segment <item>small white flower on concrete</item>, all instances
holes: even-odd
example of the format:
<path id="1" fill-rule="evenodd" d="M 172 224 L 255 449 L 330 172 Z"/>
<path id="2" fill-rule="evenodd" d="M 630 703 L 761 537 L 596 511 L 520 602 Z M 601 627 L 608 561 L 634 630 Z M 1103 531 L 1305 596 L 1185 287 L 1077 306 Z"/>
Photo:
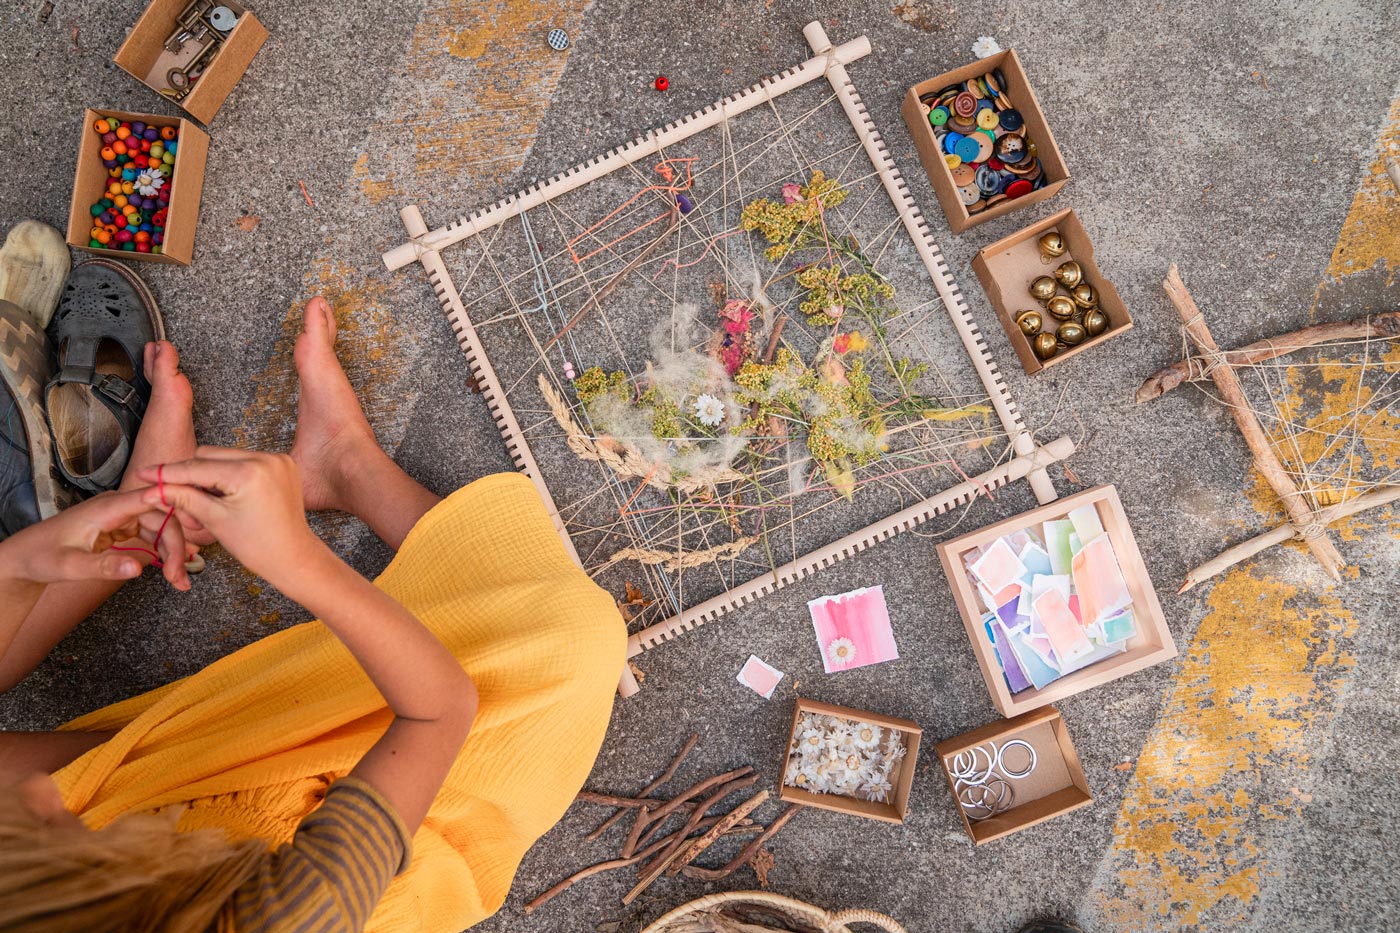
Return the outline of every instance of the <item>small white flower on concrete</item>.
<path id="1" fill-rule="evenodd" d="M 1004 51 L 995 38 L 990 36 L 980 36 L 973 44 L 971 48 L 972 53 L 979 59 L 983 59 Z"/>

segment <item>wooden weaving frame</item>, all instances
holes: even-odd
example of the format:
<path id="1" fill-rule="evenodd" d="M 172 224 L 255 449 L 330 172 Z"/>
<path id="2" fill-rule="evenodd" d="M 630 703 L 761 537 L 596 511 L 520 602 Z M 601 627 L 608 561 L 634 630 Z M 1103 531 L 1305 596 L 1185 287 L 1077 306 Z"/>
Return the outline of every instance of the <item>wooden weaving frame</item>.
<path id="1" fill-rule="evenodd" d="M 410 240 L 382 254 L 390 272 L 417 262 L 424 268 L 516 467 L 534 482 L 571 556 L 578 560 L 577 552 L 510 403 L 440 252 L 555 198 L 641 160 L 797 88 L 826 77 L 901 219 L 1009 438 L 1013 456 L 1005 462 L 867 526 L 628 636 L 628 658 L 632 657 L 868 547 L 972 500 L 980 494 L 1025 478 L 1042 505 L 1058 497 L 1045 467 L 1070 456 L 1075 444 L 1066 436 L 1038 446 L 1023 419 L 924 219 L 848 75 L 844 66 L 871 53 L 870 42 L 863 36 L 834 47 L 819 22 L 811 22 L 802 30 L 814 57 L 742 91 L 437 229 L 429 230 L 417 205 L 407 205 L 399 212 Z M 618 690 L 626 697 L 636 692 L 639 684 L 627 669 Z"/>

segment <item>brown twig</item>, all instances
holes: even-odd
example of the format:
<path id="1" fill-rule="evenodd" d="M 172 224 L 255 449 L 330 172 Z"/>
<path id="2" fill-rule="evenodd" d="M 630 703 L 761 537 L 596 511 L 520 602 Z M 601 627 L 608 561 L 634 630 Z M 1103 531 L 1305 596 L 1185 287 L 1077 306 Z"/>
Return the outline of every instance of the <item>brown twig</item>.
<path id="1" fill-rule="evenodd" d="M 1348 320 L 1312 325 L 1295 331 L 1259 341 L 1225 353 L 1225 358 L 1231 366 L 1245 366 L 1271 359 L 1317 344 L 1336 340 L 1374 338 L 1388 338 L 1400 336 L 1400 311 L 1369 315 Z M 1209 362 L 1201 357 L 1190 357 L 1158 370 L 1145 380 L 1135 394 L 1135 402 L 1141 403 L 1157 398 L 1184 383 L 1206 378 Z"/>
<path id="2" fill-rule="evenodd" d="M 582 791 L 574 797 L 576 802 L 621 808 L 625 810 L 634 810 L 642 807 L 657 808 L 676 801 L 663 798 L 639 798 L 618 796 L 588 791 Z"/>
<path id="3" fill-rule="evenodd" d="M 652 781 L 637 794 L 638 797 L 645 797 L 669 781 L 698 742 L 699 734 L 692 734 L 659 777 Z M 584 837 L 588 841 L 595 840 L 615 824 L 622 819 L 625 813 L 624 809 L 619 809 L 593 831 Z"/>
<path id="4" fill-rule="evenodd" d="M 752 773 L 752 768 L 746 766 L 736 770 L 712 777 L 698 783 L 654 811 L 647 819 L 648 825 L 660 824 L 674 812 L 693 798 L 702 794 L 714 787 Z M 640 844 L 644 845 L 660 830 L 658 826 L 649 833 L 642 836 Z"/>
<path id="5" fill-rule="evenodd" d="M 698 840 L 687 845 L 688 839 L 683 837 L 674 845 L 664 850 L 643 870 L 642 875 L 636 886 L 623 897 L 622 904 L 628 905 L 654 882 L 677 860 L 693 852 L 697 854 L 723 832 L 767 799 L 769 793 L 765 789 L 725 816 Z M 727 797 L 729 785 L 725 785 L 709 799 L 711 805 L 721 799 L 721 792 Z M 690 829 L 682 831 L 687 837 Z"/>
<path id="6" fill-rule="evenodd" d="M 673 877 L 719 839 L 723 833 L 735 825 L 768 799 L 770 793 L 765 789 L 739 805 L 702 836 L 690 842 L 681 851 L 671 862 L 665 873 Z"/>
<path id="7" fill-rule="evenodd" d="M 760 835 L 751 841 L 726 865 L 715 870 L 692 865 L 685 867 L 682 873 L 688 879 L 707 881 L 715 881 L 723 879 L 741 868 L 750 861 L 764 845 L 771 838 L 787 824 L 803 807 L 791 803 L 787 809 L 769 824 Z"/>
<path id="8" fill-rule="evenodd" d="M 1304 531 L 1303 540 L 1326 574 L 1333 580 L 1340 580 L 1340 568 L 1344 563 L 1324 525 L 1320 524 L 1298 488 L 1284 468 L 1248 403 L 1233 368 L 1227 364 L 1210 366 L 1210 374 L 1252 453 L 1261 475 L 1279 497 L 1290 521 Z M 1211 358 L 1223 357 L 1197 305 L 1187 290 L 1174 263 L 1169 268 L 1163 287 L 1182 320 L 1188 336 Z"/>
<path id="9" fill-rule="evenodd" d="M 650 811 L 648 807 L 642 807 L 638 811 L 624 843 L 621 853 L 623 857 L 629 857 L 635 852 L 642 829 L 647 825 L 647 817 Z M 626 811 L 617 811 L 621 813 Z"/>
<path id="10" fill-rule="evenodd" d="M 701 801 L 692 812 L 685 825 L 680 832 L 681 837 L 687 836 L 693 831 L 699 819 L 731 793 L 749 786 L 756 782 L 759 776 L 755 773 L 742 777 L 736 778 L 718 787 L 707 797 Z M 641 872 L 646 875 L 659 863 L 667 861 L 676 854 L 674 850 L 668 850 L 659 855 L 650 863 L 642 867 Z M 679 842 L 675 848 L 679 850 Z"/>
<path id="11" fill-rule="evenodd" d="M 528 915 L 575 883 L 592 875 L 633 865 L 650 857 L 666 846 L 673 844 L 677 839 L 672 835 L 664 838 L 645 850 L 629 858 L 622 858 L 600 863 L 581 870 L 561 881 L 525 905 L 524 912 Z M 740 836 L 760 831 L 761 827 L 744 822 L 725 831 L 724 836 Z M 707 830 L 723 817 L 715 816 L 701 820 L 696 826 L 695 830 Z"/>

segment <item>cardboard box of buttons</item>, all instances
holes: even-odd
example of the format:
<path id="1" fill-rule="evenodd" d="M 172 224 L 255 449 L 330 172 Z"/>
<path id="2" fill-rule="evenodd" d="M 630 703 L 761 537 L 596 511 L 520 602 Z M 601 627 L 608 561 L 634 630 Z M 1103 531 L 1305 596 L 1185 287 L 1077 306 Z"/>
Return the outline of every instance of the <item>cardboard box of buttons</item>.
<path id="1" fill-rule="evenodd" d="M 268 31 L 251 11 L 235 0 L 152 0 L 114 57 L 113 62 L 153 90 L 170 99 L 204 124 L 209 124 L 268 37 Z M 184 82 L 189 91 L 180 99 L 166 90 Z M 233 26 L 223 33 L 210 26 L 222 26 L 230 21 Z M 182 76 L 192 70 L 198 74 L 193 80 Z"/>
<path id="2" fill-rule="evenodd" d="M 110 258 L 190 265 L 209 145 L 209 136 L 191 121 L 182 118 L 108 110 L 87 109 L 84 114 L 66 241 L 73 248 Z M 171 182 L 172 186 L 161 254 L 144 253 L 91 247 L 90 233 L 94 220 L 90 207 L 102 198 L 111 179 L 101 157 L 104 142 L 92 126 L 103 116 L 126 122 L 140 121 L 152 127 L 175 126 L 178 130 L 178 142 Z"/>
<path id="3" fill-rule="evenodd" d="M 965 830 L 977 846 L 1088 805 L 1093 801 L 1082 768 L 1059 711 L 1050 706 L 1006 720 L 991 724 L 937 744 L 934 749 L 957 803 Z"/>
<path id="4" fill-rule="evenodd" d="M 1065 185 L 1070 175 L 1015 51 L 1007 50 L 915 85 L 908 92 L 900 109 L 916 145 L 922 163 L 954 233 L 960 233 L 976 225 L 1050 198 Z M 968 81 L 973 81 L 974 96 L 991 103 L 994 114 L 1014 110 L 1020 116 L 1020 125 L 1010 134 L 1002 126 L 972 131 L 969 136 L 978 142 L 983 134 L 994 134 L 997 142 L 986 146 L 965 165 L 959 156 L 958 171 L 972 175 L 957 182 L 945 146 L 948 137 L 941 143 L 921 100 Z M 1034 145 L 1034 154 L 1024 156 L 1017 166 L 1032 158 L 1038 160 L 1045 185 L 1020 195 L 1000 193 L 985 197 L 977 189 L 975 166 L 982 167 L 999 152 L 996 146 L 1005 135 L 1019 135 Z M 987 90 L 984 76 L 999 74 L 1004 87 Z M 971 207 L 964 201 L 962 190 L 978 195 Z M 1035 170 L 1028 174 L 1015 170 L 1032 184 L 1038 181 Z M 1023 188 L 1018 177 L 1015 191 Z"/>
<path id="5" fill-rule="evenodd" d="M 1026 373 L 1033 374 L 1131 329 L 1133 321 L 1117 290 L 1100 272 L 1094 260 L 1093 244 L 1072 208 L 1063 210 L 982 249 L 971 262 Z M 1063 322 L 1085 324 L 1088 309 L 1076 305 L 1070 317 L 1062 319 L 1051 313 L 1046 301 L 1031 294 L 1031 285 L 1045 275 L 1054 280 L 1067 262 L 1078 263 L 1080 280 L 1092 286 L 1098 309 L 1106 318 L 1104 330 L 1091 336 L 1088 329 L 1076 345 L 1057 342 L 1055 353 L 1044 360 L 1037 355 L 1034 344 L 1036 331 L 1055 335 Z M 1065 250 L 1059 256 L 1044 255 L 1040 241 L 1043 234 L 1059 232 Z M 1056 281 L 1056 308 L 1069 309 L 1070 289 Z M 1034 317 L 1022 321 L 1026 329 L 1017 323 L 1028 310 L 1039 315 L 1038 327 L 1028 326 L 1037 323 Z"/>
<path id="6" fill-rule="evenodd" d="M 1031 711 L 1174 658 L 1178 652 L 1115 486 L 1101 485 L 1012 517 L 937 545 L 938 555 L 991 698 L 998 711 L 1008 717 Z M 1107 537 L 1130 598 L 1137 629 L 1120 652 L 1062 675 L 1040 688 L 1030 687 L 1013 694 L 984 620 L 987 614 L 963 558 L 971 551 L 988 546 L 1015 531 L 1067 519 L 1073 510 L 1092 504 Z"/>

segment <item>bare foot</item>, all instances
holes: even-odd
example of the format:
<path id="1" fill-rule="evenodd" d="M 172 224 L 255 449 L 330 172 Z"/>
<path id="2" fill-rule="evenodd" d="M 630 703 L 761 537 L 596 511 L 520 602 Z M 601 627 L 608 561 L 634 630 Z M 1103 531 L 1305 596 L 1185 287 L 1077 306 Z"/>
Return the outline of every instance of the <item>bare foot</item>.
<path id="1" fill-rule="evenodd" d="M 197 446 L 192 418 L 193 393 L 188 379 L 179 369 L 179 353 L 168 340 L 146 344 L 143 369 L 152 387 L 152 394 L 135 441 L 120 488 L 124 490 L 147 485 L 135 478 L 139 468 L 191 459 Z"/>
<path id="2" fill-rule="evenodd" d="M 324 298 L 317 296 L 309 301 L 304 312 L 304 330 L 297 340 L 294 356 L 300 382 L 297 429 L 291 453 L 302 473 L 304 503 L 308 510 L 347 509 L 348 478 L 368 462 L 387 457 L 380 448 L 357 397 L 335 354 L 336 325 L 333 312 Z"/>

